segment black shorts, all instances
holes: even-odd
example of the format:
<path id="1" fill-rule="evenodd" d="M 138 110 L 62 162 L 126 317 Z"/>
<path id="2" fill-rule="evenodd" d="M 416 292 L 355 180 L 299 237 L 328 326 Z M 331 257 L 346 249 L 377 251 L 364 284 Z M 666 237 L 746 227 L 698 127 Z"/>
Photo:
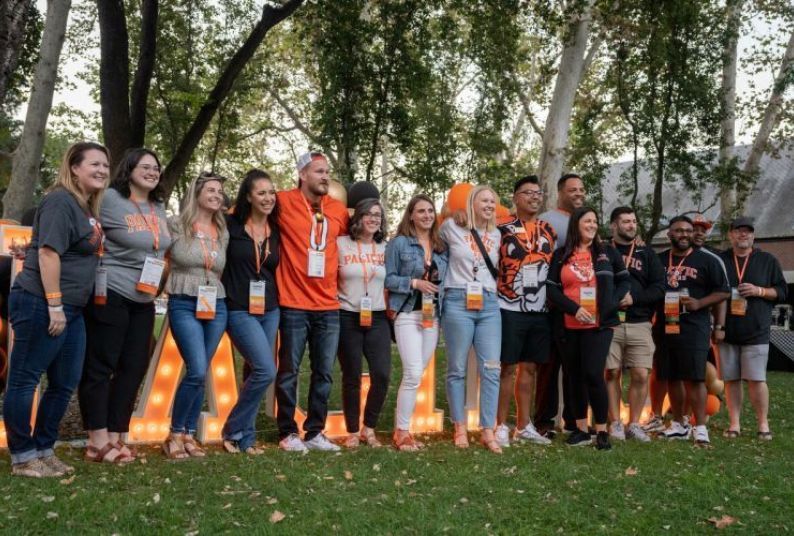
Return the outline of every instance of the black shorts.
<path id="1" fill-rule="evenodd" d="M 548 362 L 550 357 L 551 331 L 551 325 L 549 315 L 545 313 L 533 313 L 512 311 L 501 309 L 502 327 L 501 362 L 505 364 L 515 364 L 521 362 L 528 362 L 540 364 Z"/>
<path id="2" fill-rule="evenodd" d="M 669 348 L 665 345 L 656 351 L 654 358 L 654 368 L 656 372 L 656 378 L 663 381 L 668 380 L 674 381 L 679 380 L 700 382 L 705 381 L 706 365 L 709 350 L 678 347 Z"/>

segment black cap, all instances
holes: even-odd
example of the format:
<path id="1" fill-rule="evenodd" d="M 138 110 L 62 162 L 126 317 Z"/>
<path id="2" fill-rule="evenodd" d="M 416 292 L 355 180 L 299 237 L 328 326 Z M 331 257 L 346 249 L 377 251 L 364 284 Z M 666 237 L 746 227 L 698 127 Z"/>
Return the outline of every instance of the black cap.
<path id="1" fill-rule="evenodd" d="M 750 230 L 754 232 L 754 224 L 752 218 L 741 216 L 743 217 L 738 217 L 732 221 L 730 225 L 730 229 L 733 230 L 737 229 L 741 227 L 746 227 L 750 229 Z"/>

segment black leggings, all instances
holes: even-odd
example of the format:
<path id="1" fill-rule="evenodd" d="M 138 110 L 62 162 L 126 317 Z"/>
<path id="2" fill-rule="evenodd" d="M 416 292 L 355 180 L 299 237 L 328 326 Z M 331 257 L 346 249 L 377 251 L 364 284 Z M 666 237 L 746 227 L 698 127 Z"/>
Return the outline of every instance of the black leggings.
<path id="1" fill-rule="evenodd" d="M 597 328 L 577 330 L 566 329 L 563 343 L 565 368 L 570 380 L 565 385 L 571 389 L 571 399 L 575 419 L 585 419 L 587 415 L 588 398 L 593 411 L 594 419 L 596 424 L 606 424 L 608 417 L 608 397 L 604 374 L 605 365 L 614 331 L 610 328 Z"/>
<path id="2" fill-rule="evenodd" d="M 86 335 L 87 340 L 85 361 L 78 391 L 78 396 L 84 427 L 89 431 L 107 428 L 109 432 L 124 433 L 129 432 L 129 424 L 138 392 L 149 365 L 155 311 L 153 303 L 139 303 L 125 298 L 112 290 L 108 290 L 107 304 L 99 306 L 90 303 L 85 310 Z"/>
<path id="3" fill-rule="evenodd" d="M 361 327 L 359 321 L 359 313 L 340 310 L 340 332 L 338 354 L 342 372 L 342 394 L 343 412 L 348 433 L 355 433 L 359 431 L 362 363 L 362 354 L 367 360 L 370 378 L 370 386 L 364 411 L 364 425 L 370 428 L 375 428 L 388 391 L 391 369 L 391 342 L 389 326 L 385 311 L 374 311 L 372 319 L 372 326 L 368 328 Z"/>

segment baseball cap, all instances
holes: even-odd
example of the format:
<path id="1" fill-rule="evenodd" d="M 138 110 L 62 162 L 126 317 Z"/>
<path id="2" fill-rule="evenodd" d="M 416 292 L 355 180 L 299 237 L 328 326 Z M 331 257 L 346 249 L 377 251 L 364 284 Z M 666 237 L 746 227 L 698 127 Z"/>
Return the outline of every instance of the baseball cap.
<path id="1" fill-rule="evenodd" d="M 752 218 L 741 216 L 743 217 L 738 217 L 733 220 L 730 225 L 730 229 L 733 230 L 737 229 L 741 227 L 746 227 L 750 229 L 750 230 L 754 232 L 754 223 Z"/>
<path id="2" fill-rule="evenodd" d="M 316 158 L 322 158 L 327 160 L 326 156 L 322 152 L 314 151 L 310 151 L 300 155 L 296 162 L 296 168 L 298 172 L 302 171 L 308 164 Z"/>
<path id="3" fill-rule="evenodd" d="M 692 219 L 692 226 L 700 226 L 705 227 L 706 230 L 710 230 L 713 226 L 713 222 L 707 219 L 701 214 L 696 214 Z"/>

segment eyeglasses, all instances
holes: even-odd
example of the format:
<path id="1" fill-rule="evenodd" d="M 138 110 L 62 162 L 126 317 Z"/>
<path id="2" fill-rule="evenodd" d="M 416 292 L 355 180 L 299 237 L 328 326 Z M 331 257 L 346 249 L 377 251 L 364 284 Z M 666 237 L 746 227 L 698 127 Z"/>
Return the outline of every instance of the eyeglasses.
<path id="1" fill-rule="evenodd" d="M 363 214 L 363 217 L 366 217 L 373 220 L 380 221 L 383 219 L 383 215 L 379 213 L 376 213 L 368 212 Z"/>
<path id="2" fill-rule="evenodd" d="M 523 190 L 525 191 L 515 192 L 518 194 L 522 195 L 526 197 L 533 197 L 538 198 L 543 196 L 543 190 Z"/>
<path id="3" fill-rule="evenodd" d="M 159 174 L 161 172 L 161 168 L 159 166 L 155 165 L 154 166 L 146 164 L 142 164 L 144 165 L 138 165 L 135 167 L 142 170 L 146 173 L 148 173 L 152 171 L 155 173 Z"/>

